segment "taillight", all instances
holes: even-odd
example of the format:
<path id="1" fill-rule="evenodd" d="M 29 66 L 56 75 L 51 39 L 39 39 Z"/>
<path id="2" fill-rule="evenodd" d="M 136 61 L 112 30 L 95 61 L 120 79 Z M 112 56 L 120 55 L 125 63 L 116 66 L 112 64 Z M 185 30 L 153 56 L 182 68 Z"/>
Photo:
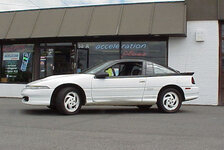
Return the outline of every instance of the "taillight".
<path id="1" fill-rule="evenodd" d="M 193 77 L 191 79 L 192 84 L 195 84 L 195 81 Z"/>

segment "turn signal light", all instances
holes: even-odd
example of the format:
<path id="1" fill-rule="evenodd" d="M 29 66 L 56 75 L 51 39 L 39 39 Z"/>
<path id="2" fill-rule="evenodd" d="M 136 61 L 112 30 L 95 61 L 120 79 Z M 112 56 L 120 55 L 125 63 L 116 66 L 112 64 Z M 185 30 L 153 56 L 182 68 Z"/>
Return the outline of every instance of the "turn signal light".
<path id="1" fill-rule="evenodd" d="M 195 81 L 193 77 L 191 79 L 192 84 L 195 84 Z"/>

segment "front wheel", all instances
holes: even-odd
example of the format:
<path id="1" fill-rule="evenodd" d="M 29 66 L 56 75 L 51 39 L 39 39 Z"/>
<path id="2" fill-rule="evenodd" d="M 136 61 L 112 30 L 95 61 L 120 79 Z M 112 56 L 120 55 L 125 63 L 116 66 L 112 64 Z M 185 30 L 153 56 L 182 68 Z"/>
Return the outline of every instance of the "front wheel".
<path id="1" fill-rule="evenodd" d="M 182 105 L 183 97 L 178 90 L 171 88 L 167 89 L 166 89 L 161 92 L 158 98 L 157 105 L 160 111 L 168 113 L 173 113 L 178 112 L 181 106 Z"/>
<path id="2" fill-rule="evenodd" d="M 56 98 L 56 107 L 58 111 L 62 114 L 69 115 L 78 113 L 81 108 L 81 98 L 79 92 L 76 88 L 70 87 L 66 87 L 68 88 L 64 88 L 59 91 Z"/>

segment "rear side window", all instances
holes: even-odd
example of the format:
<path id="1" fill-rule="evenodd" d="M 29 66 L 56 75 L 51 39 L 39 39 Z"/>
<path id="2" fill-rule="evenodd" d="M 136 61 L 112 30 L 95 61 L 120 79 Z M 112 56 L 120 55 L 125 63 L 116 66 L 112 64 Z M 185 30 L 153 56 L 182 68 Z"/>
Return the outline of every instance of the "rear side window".
<path id="1" fill-rule="evenodd" d="M 154 74 L 153 63 L 149 62 L 146 62 L 146 75 L 151 76 L 155 75 Z"/>
<path id="2" fill-rule="evenodd" d="M 154 65 L 154 74 L 157 75 L 161 75 L 172 74 L 176 74 L 176 72 L 168 68 L 155 64 Z"/>

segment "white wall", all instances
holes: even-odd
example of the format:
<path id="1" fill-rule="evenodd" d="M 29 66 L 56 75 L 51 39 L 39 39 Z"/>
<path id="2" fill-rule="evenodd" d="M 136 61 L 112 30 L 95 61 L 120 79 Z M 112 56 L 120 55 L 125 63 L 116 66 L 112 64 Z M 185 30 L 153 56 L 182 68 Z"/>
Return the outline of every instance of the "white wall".
<path id="1" fill-rule="evenodd" d="M 25 84 L 0 84 L 0 97 L 22 97 L 20 94 L 22 89 L 25 87 Z"/>
<path id="2" fill-rule="evenodd" d="M 187 21 L 187 37 L 173 37 L 169 38 L 168 59 L 168 65 L 182 72 L 195 72 L 194 76 L 197 84 L 200 89 L 200 95 L 199 99 L 187 103 L 193 104 L 218 105 L 218 80 L 219 74 L 218 76 L 219 68 L 219 38 L 218 21 Z M 204 35 L 204 42 L 196 42 L 195 37 L 197 30 L 203 31 Z"/>

